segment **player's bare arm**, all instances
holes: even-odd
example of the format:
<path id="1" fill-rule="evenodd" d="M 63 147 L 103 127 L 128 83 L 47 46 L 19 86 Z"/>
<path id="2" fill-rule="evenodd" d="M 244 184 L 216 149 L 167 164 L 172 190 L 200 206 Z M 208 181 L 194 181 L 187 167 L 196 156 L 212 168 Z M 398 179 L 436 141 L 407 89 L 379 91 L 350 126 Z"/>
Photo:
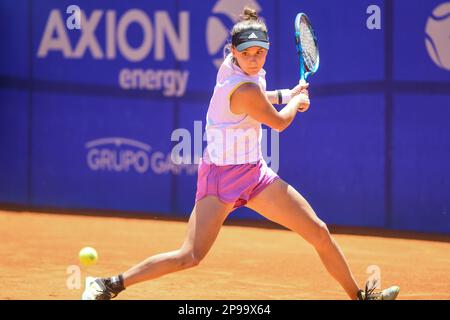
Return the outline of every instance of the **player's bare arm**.
<path id="1" fill-rule="evenodd" d="M 230 97 L 230 107 L 232 112 L 236 114 L 247 114 L 256 120 L 280 132 L 287 128 L 293 121 L 298 111 L 306 109 L 309 107 L 309 98 L 306 90 L 299 94 L 295 95 L 283 109 L 279 111 L 271 104 L 266 94 L 263 93 L 258 85 L 253 83 L 247 83 L 240 86 Z"/>

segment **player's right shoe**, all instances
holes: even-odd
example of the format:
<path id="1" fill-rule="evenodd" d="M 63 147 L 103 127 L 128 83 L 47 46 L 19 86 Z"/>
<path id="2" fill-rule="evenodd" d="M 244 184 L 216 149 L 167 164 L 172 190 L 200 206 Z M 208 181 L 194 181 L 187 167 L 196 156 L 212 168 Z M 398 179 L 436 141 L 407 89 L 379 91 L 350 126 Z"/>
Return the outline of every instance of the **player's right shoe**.
<path id="1" fill-rule="evenodd" d="M 109 284 L 107 279 L 101 278 L 87 277 L 85 283 L 85 289 L 82 295 L 82 300 L 110 300 L 117 296 L 118 292 L 114 292 L 114 291 Z"/>

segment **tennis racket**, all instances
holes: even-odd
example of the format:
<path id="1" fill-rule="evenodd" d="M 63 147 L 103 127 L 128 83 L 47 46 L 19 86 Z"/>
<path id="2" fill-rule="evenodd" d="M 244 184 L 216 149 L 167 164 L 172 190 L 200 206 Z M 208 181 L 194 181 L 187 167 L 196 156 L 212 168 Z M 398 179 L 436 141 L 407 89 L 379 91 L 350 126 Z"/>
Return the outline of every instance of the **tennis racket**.
<path id="1" fill-rule="evenodd" d="M 299 56 L 300 64 L 300 83 L 304 83 L 309 76 L 317 72 L 319 65 L 319 52 L 317 40 L 314 30 L 311 24 L 309 19 L 305 13 L 298 13 L 295 19 L 295 40 L 297 52 Z"/>

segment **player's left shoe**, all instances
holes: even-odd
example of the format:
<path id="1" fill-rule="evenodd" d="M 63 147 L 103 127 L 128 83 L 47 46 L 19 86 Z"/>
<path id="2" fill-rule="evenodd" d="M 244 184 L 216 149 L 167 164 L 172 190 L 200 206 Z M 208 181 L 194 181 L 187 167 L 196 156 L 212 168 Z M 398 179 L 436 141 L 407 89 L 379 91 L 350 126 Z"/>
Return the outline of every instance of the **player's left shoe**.
<path id="1" fill-rule="evenodd" d="M 85 284 L 85 290 L 82 295 L 82 300 L 110 300 L 116 297 L 119 292 L 115 292 L 108 283 L 108 279 L 101 278 L 87 277 Z"/>
<path id="2" fill-rule="evenodd" d="M 388 288 L 381 291 L 375 291 L 375 285 L 374 287 L 369 289 L 367 283 L 366 286 L 365 290 L 359 290 L 358 295 L 358 300 L 395 300 L 399 294 L 400 288 L 399 286 L 392 286 Z"/>

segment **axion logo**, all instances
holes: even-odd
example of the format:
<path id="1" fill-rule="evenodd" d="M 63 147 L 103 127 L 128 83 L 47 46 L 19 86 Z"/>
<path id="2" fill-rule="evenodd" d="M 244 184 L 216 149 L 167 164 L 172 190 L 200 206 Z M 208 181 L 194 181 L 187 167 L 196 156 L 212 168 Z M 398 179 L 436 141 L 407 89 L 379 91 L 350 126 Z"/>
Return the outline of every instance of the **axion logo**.
<path id="1" fill-rule="evenodd" d="M 117 80 L 119 87 L 125 90 L 139 90 L 160 91 L 165 96 L 170 97 L 175 96 L 179 97 L 185 94 L 190 71 L 177 69 L 154 69 L 130 67 L 130 63 L 138 63 L 153 58 L 155 63 L 166 59 L 168 45 L 177 61 L 189 61 L 189 12 L 185 11 L 178 12 L 178 21 L 173 23 L 167 11 L 155 11 L 151 17 L 145 11 L 133 8 L 121 13 L 114 10 L 101 10 L 97 9 L 90 12 L 80 11 L 80 30 L 71 30 L 67 28 L 60 10 L 53 8 L 50 12 L 40 40 L 37 55 L 41 59 L 45 59 L 53 52 L 52 58 L 75 59 L 116 60 L 119 55 L 127 60 L 125 67 L 118 70 Z M 137 38 L 138 44 L 128 38 Z M 81 70 L 87 73 L 92 71 L 88 70 Z M 104 31 L 104 36 L 99 35 Z M 73 66 L 79 68 L 79 64 Z"/>
<path id="2" fill-rule="evenodd" d="M 184 61 L 189 60 L 189 13 L 181 10 L 178 15 L 178 31 L 174 26 L 167 11 L 155 11 L 152 21 L 145 11 L 138 9 L 131 9 L 119 16 L 115 10 L 93 10 L 88 16 L 85 11 L 81 10 L 81 34 L 73 47 L 67 33 L 71 31 L 65 28 L 65 24 L 60 10 L 54 8 L 50 13 L 40 43 L 37 55 L 40 58 L 46 57 L 50 51 L 60 51 L 65 58 L 79 59 L 84 57 L 87 51 L 96 59 L 116 59 L 118 51 L 127 61 L 138 62 L 148 57 L 153 47 L 155 61 L 164 60 L 166 51 L 165 44 L 167 40 L 177 60 Z M 127 31 L 133 24 L 138 26 L 142 31 L 143 36 L 140 44 L 136 47 L 130 45 L 127 35 Z M 97 38 L 96 29 L 104 23 L 105 37 Z"/>
<path id="3" fill-rule="evenodd" d="M 434 63 L 441 68 L 450 71 L 450 2 L 444 2 L 434 9 L 432 14 L 428 19 L 425 29 L 426 35 L 425 42 L 428 53 Z"/>
<path id="4" fill-rule="evenodd" d="M 226 44 L 232 25 L 237 22 L 240 14 L 245 6 L 250 6 L 258 12 L 262 10 L 256 0 L 219 0 L 212 10 L 212 14 L 208 20 L 206 30 L 206 35 L 208 52 L 212 57 L 214 65 L 219 68 L 223 61 L 223 48 Z"/>

